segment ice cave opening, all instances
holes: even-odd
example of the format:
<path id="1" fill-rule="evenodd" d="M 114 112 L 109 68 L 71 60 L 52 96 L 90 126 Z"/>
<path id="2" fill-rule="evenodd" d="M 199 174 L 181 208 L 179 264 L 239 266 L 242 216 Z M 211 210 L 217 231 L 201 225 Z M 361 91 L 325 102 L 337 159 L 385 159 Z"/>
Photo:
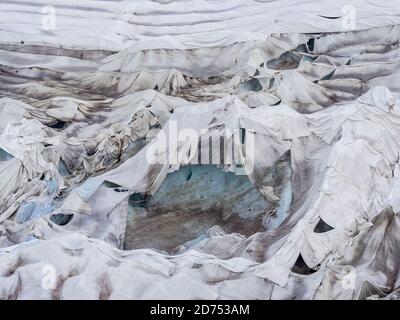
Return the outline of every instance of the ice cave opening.
<path id="1" fill-rule="evenodd" d="M 124 249 L 130 249 L 149 248 L 173 253 L 183 247 L 188 247 L 205 238 L 207 230 L 217 225 L 227 233 L 239 233 L 246 236 L 265 230 L 262 221 L 268 208 L 268 203 L 260 192 L 254 186 L 246 175 L 238 175 L 233 172 L 224 172 L 221 168 L 211 165 L 189 165 L 183 167 L 178 171 L 168 174 L 158 191 L 152 196 L 136 193 L 132 194 L 129 198 L 128 215 L 124 245 Z"/>

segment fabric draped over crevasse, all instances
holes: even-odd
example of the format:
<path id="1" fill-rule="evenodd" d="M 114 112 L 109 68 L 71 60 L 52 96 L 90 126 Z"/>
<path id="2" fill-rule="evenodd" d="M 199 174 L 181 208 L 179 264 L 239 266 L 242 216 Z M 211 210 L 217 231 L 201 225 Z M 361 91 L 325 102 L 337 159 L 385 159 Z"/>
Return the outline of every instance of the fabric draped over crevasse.
<path id="1" fill-rule="evenodd" d="M 293 0 L 275 1 L 142 1 L 130 6 L 124 1 L 79 2 L 54 1 L 59 30 L 44 32 L 41 28 L 38 1 L 0 3 L 3 25 L 0 36 L 0 298 L 87 299 L 159 298 L 208 299 L 361 299 L 376 295 L 383 296 L 399 288 L 398 262 L 399 160 L 400 106 L 399 93 L 399 7 L 391 1 L 381 1 L 379 7 L 372 1 L 340 1 L 298 2 L 295 10 L 288 12 Z M 203 238 L 191 242 L 174 256 L 151 248 L 122 251 L 128 208 L 128 197 L 134 193 L 155 194 L 168 174 L 188 164 L 197 164 L 199 155 L 209 161 L 210 153 L 215 165 L 226 171 L 244 173 L 267 201 L 278 202 L 284 197 L 271 182 L 271 169 L 283 158 L 290 163 L 291 181 L 287 216 L 278 217 L 273 225 L 248 237 L 235 233 L 228 234 L 217 225 L 205 231 Z M 355 30 L 345 30 L 342 24 L 343 4 L 356 7 L 357 21 Z M 42 268 L 49 265 L 55 267 L 58 286 L 49 290 L 42 286 Z M 183 137 L 176 144 L 164 143 L 175 129 L 179 132 L 190 128 L 197 138 Z M 220 141 L 223 136 L 223 162 L 219 143 L 209 146 L 209 141 Z M 237 139 L 236 132 L 245 133 L 245 140 Z M 176 155 L 174 162 L 165 161 L 170 154 Z"/>
<path id="2" fill-rule="evenodd" d="M 269 297 L 291 297 L 296 291 L 296 298 L 317 297 L 331 298 L 330 293 L 341 289 L 329 290 L 317 289 L 320 283 L 324 284 L 325 276 L 332 277 L 332 273 L 339 272 L 335 277 L 340 278 L 340 266 L 344 256 L 358 243 L 364 243 L 359 238 L 370 232 L 380 240 L 379 231 L 385 228 L 370 227 L 379 215 L 395 215 L 391 208 L 396 208 L 398 200 L 394 192 L 396 177 L 399 145 L 394 137 L 400 128 L 399 100 L 388 89 L 377 87 L 352 104 L 334 107 L 311 115 L 302 115 L 285 106 L 250 109 L 235 99 L 219 100 L 204 106 L 201 112 L 195 114 L 199 128 L 204 124 L 217 123 L 223 126 L 248 126 L 254 129 L 259 123 L 264 125 L 259 130 L 255 129 L 255 135 L 265 139 L 263 145 L 268 146 L 278 142 L 290 141 L 279 153 L 255 162 L 255 168 L 271 165 L 284 151 L 291 150 L 294 175 L 300 174 L 296 170 L 303 161 L 314 161 L 314 167 L 319 167 L 320 175 L 311 176 L 309 195 L 298 209 L 277 229 L 253 235 L 246 239 L 236 239 L 236 248 L 227 260 L 220 260 L 215 256 L 211 259 L 217 264 L 227 261 L 248 261 L 240 272 L 249 276 L 269 280 L 269 284 L 276 283 Z M 64 201 L 59 210 L 76 213 L 78 219 L 65 229 L 66 239 L 74 235 L 73 230 L 91 220 L 98 224 L 99 233 L 91 235 L 97 237 L 101 234 L 102 220 L 108 213 L 119 209 L 128 195 L 106 187 L 103 182 L 108 181 L 126 188 L 131 192 L 145 192 L 157 187 L 169 170 L 177 170 L 178 166 L 169 169 L 169 165 L 158 165 L 151 168 L 142 157 L 149 145 L 135 156 L 107 173 L 89 179 L 79 187 L 74 189 Z M 300 254 L 309 267 L 320 265 L 319 271 L 309 276 L 302 276 L 302 282 L 290 271 Z M 147 255 L 155 255 L 165 262 L 188 258 L 192 251 L 200 250 L 199 256 L 208 255 L 200 249 L 209 241 L 217 241 L 212 238 L 203 242 L 178 257 L 164 255 L 146 249 Z M 326 146 L 317 149 L 321 153 L 314 153 L 314 159 L 307 159 L 307 154 L 301 153 L 302 146 L 307 145 L 304 140 L 310 139 L 313 144 L 316 136 L 320 138 L 319 143 Z M 334 228 L 326 233 L 313 233 L 320 217 Z M 184 116 L 192 110 L 175 111 L 170 121 L 175 120 L 185 128 L 184 119 L 193 119 Z M 357 286 L 347 297 L 357 298 L 366 282 L 360 281 Z M 386 290 L 389 284 L 373 278 L 368 281 L 377 287 Z M 298 285 L 306 289 L 308 281 L 314 290 L 313 294 L 305 291 L 303 296 L 298 295 Z M 252 247 L 264 248 L 261 260 L 252 255 Z M 362 258 L 372 262 L 377 258 L 374 254 Z M 51 232 L 38 221 L 36 227 L 45 229 L 44 234 Z M 332 123 L 330 113 L 336 113 L 336 121 Z M 351 163 L 353 168 L 357 167 L 357 171 L 347 172 Z M 295 183 L 293 193 L 302 186 Z M 125 172 L 136 172 L 137 177 L 132 173 L 128 178 Z M 94 219 L 86 218 L 87 214 L 95 215 Z M 84 248 L 88 240 L 81 239 Z M 75 207 L 68 211 L 69 202 Z M 35 241 L 23 248 L 34 246 Z M 390 224 L 390 228 L 395 228 L 396 224 Z M 129 255 L 122 260 L 130 260 Z M 86 211 L 78 212 L 83 207 Z M 352 264 L 356 269 L 358 264 Z"/>

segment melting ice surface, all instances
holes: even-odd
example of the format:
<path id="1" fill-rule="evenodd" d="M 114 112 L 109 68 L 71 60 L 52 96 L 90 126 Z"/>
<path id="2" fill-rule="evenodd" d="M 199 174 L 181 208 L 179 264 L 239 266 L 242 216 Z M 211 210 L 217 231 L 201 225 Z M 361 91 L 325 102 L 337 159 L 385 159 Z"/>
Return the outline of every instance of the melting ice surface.
<path id="1" fill-rule="evenodd" d="M 247 177 L 230 172 L 225 172 L 221 169 L 211 165 L 197 165 L 184 167 L 177 171 L 169 174 L 158 191 L 152 196 L 134 193 L 129 200 L 128 221 L 125 240 L 125 249 L 144 248 L 151 248 L 169 251 L 173 251 L 176 247 L 203 235 L 210 228 L 217 225 L 228 233 L 236 232 L 247 236 L 263 230 L 262 219 L 268 205 L 261 193 L 256 189 Z"/>

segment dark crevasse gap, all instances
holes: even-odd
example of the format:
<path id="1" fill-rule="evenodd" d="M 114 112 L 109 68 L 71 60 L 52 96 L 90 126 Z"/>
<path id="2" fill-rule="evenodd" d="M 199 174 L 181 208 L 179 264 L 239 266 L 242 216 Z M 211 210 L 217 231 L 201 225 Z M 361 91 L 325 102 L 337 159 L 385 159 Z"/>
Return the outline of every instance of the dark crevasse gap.
<path id="1" fill-rule="evenodd" d="M 248 236 L 257 232 L 265 230 L 262 224 L 262 219 L 268 205 L 261 193 L 256 189 L 246 176 L 224 171 L 212 165 L 195 165 L 183 167 L 178 171 L 169 174 L 158 191 L 152 196 L 137 193 L 130 196 L 128 216 L 124 247 L 126 249 L 150 248 L 169 252 L 173 252 L 181 245 L 196 238 L 200 238 L 210 228 L 217 225 L 228 233 L 236 232 Z"/>
<path id="2" fill-rule="evenodd" d="M 299 254 L 298 258 L 292 268 L 292 272 L 303 275 L 309 275 L 315 273 L 317 270 L 308 267 L 303 258 L 301 254 Z"/>
<path id="3" fill-rule="evenodd" d="M 51 123 L 47 124 L 47 126 L 51 128 L 60 130 L 64 129 L 67 125 L 67 123 L 63 121 L 59 120 L 57 120 Z"/>
<path id="4" fill-rule="evenodd" d="M 0 161 L 6 161 L 12 158 L 14 157 L 3 149 L 1 148 L 0 148 Z"/>
<path id="5" fill-rule="evenodd" d="M 288 51 L 287 51 L 277 58 L 272 59 L 267 62 L 267 66 L 269 69 L 276 70 L 284 70 L 295 69 L 298 67 L 301 60 L 302 56 L 294 52 Z"/>
<path id="6" fill-rule="evenodd" d="M 67 224 L 72 220 L 73 216 L 73 214 L 54 214 L 50 216 L 50 220 L 58 225 L 59 225 L 63 226 Z"/>
<path id="7" fill-rule="evenodd" d="M 314 230 L 315 233 L 324 233 L 334 229 L 334 228 L 329 225 L 323 220 L 320 217 L 320 219 L 316 226 Z"/>
<path id="8" fill-rule="evenodd" d="M 247 91 L 251 91 L 256 92 L 261 91 L 263 88 L 260 82 L 257 78 L 253 78 L 249 80 L 248 80 L 242 84 L 242 88 Z"/>

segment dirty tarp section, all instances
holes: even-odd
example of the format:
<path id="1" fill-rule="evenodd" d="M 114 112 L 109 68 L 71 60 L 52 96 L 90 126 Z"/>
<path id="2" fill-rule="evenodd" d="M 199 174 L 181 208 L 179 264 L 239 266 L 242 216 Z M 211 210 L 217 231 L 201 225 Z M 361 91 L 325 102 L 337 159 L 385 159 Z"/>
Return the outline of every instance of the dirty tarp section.
<path id="1" fill-rule="evenodd" d="M 37 1 L 0 4 L 3 27 L 0 33 L 0 202 L 0 278 L 2 298 L 89 298 L 264 299 L 360 299 L 387 294 L 399 288 L 398 259 L 392 254 L 398 245 L 399 175 L 399 41 L 399 6 L 389 1 L 354 4 L 358 21 L 353 29 L 345 29 L 341 19 L 346 1 L 298 2 L 292 14 L 282 10 L 293 5 L 292 0 L 247 3 L 242 1 L 197 4 L 193 1 L 165 3 L 144 1 L 128 5 L 124 2 L 68 2 L 68 6 L 57 6 L 57 24 L 69 26 L 51 33 L 41 30 Z M 168 174 L 186 165 L 197 164 L 199 156 L 209 158 L 211 153 L 215 165 L 226 171 L 245 174 L 266 200 L 287 209 L 269 213 L 275 222 L 264 230 L 248 236 L 225 232 L 220 226 L 213 226 L 174 255 L 150 249 L 122 250 L 128 209 L 128 197 L 135 193 L 155 194 Z M 285 194 L 275 185 L 272 171 L 283 158 L 290 164 L 291 182 Z M 53 265 L 63 285 L 53 291 L 41 288 L 42 266 Z M 165 144 L 176 130 L 192 129 L 196 138 L 185 136 L 176 144 Z M 223 162 L 220 156 L 221 146 L 208 143 L 223 138 Z M 176 155 L 176 162 L 164 161 L 170 153 Z M 209 12 L 213 12 L 215 21 L 209 21 Z M 254 152 L 245 152 L 252 143 Z"/>

